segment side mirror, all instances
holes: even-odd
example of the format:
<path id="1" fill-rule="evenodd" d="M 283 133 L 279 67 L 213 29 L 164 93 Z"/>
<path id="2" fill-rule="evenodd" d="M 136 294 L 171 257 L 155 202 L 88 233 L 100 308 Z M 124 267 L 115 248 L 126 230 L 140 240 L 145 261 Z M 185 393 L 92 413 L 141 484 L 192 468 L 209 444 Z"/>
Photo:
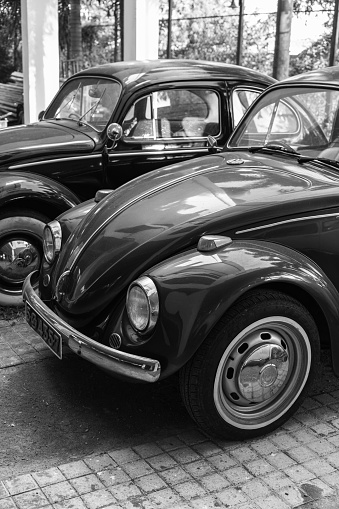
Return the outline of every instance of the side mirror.
<path id="1" fill-rule="evenodd" d="M 42 111 L 40 111 L 38 115 L 38 119 L 39 121 L 42 120 L 43 117 L 45 112 L 43 109 Z"/>
<path id="2" fill-rule="evenodd" d="M 219 149 L 217 145 L 217 141 L 212 135 L 208 135 L 207 138 L 207 143 L 208 149 L 210 153 L 215 153 L 219 151 Z"/>
<path id="3" fill-rule="evenodd" d="M 119 140 L 121 139 L 123 133 L 122 128 L 119 124 L 115 123 L 113 123 L 109 125 L 107 129 L 107 137 L 112 141 L 115 143 Z"/>

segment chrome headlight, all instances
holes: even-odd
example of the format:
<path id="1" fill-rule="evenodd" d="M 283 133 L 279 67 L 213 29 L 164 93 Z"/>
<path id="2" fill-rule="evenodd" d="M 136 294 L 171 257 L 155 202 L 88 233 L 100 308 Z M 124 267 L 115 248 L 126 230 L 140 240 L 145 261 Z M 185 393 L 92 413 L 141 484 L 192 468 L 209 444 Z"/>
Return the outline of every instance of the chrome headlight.
<path id="1" fill-rule="evenodd" d="M 62 240 L 62 233 L 60 223 L 57 221 L 52 221 L 46 225 L 44 229 L 43 236 L 43 249 L 45 258 L 47 262 L 51 264 L 54 260 L 57 254 L 60 252 Z"/>
<path id="2" fill-rule="evenodd" d="M 148 276 L 142 276 L 130 284 L 127 294 L 126 303 L 127 313 L 132 326 L 138 333 L 147 333 L 153 329 L 157 321 L 159 313 L 159 301 L 157 289 L 153 281 Z"/>

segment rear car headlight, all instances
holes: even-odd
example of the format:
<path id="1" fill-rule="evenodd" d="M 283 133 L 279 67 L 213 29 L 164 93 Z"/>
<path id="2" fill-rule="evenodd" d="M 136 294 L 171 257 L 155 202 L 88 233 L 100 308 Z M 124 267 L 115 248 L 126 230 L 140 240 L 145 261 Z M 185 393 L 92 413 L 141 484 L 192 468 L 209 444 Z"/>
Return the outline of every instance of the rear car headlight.
<path id="1" fill-rule="evenodd" d="M 128 317 L 133 328 L 140 333 L 147 333 L 153 329 L 157 321 L 159 313 L 159 301 L 157 289 L 152 279 L 146 276 L 142 276 L 130 284 L 127 294 L 126 306 Z"/>
<path id="2" fill-rule="evenodd" d="M 62 233 L 60 223 L 57 221 L 52 221 L 46 225 L 44 229 L 43 236 L 43 249 L 45 258 L 47 262 L 51 264 L 54 260 L 57 254 L 60 252 L 62 240 Z"/>

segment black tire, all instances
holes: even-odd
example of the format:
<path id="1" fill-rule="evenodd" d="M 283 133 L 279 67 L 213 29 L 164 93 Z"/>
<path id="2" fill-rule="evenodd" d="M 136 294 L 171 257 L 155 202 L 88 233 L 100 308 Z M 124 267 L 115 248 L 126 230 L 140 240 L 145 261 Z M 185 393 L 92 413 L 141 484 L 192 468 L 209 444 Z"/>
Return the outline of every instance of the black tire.
<path id="1" fill-rule="evenodd" d="M 207 434 L 228 439 L 245 439 L 271 432 L 285 422 L 297 409 L 308 392 L 318 367 L 320 346 L 318 330 L 312 316 L 302 304 L 284 293 L 260 290 L 250 293 L 235 304 L 213 329 L 191 360 L 180 371 L 180 386 L 182 398 L 189 413 L 197 423 Z"/>
<path id="2" fill-rule="evenodd" d="M 22 305 L 22 285 L 25 278 L 30 272 L 39 268 L 41 264 L 43 254 L 42 245 L 43 230 L 45 225 L 50 219 L 46 216 L 37 212 L 29 210 L 12 210 L 9 212 L 0 214 L 0 305 L 5 306 L 15 306 Z"/>

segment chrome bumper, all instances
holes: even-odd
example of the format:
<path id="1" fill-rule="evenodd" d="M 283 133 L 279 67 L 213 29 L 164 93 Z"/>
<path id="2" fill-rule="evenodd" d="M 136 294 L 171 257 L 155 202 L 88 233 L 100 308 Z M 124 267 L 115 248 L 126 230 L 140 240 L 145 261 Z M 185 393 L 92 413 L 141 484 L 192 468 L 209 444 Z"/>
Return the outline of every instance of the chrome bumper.
<path id="1" fill-rule="evenodd" d="M 23 298 L 24 302 L 28 302 L 33 309 L 49 326 L 53 328 L 61 334 L 62 340 L 73 352 L 92 363 L 113 375 L 120 376 L 132 380 L 137 380 L 145 382 L 156 382 L 160 376 L 161 368 L 159 361 L 134 355 L 117 350 L 101 344 L 84 335 L 69 325 L 49 309 L 39 297 L 33 288 L 31 282 L 31 278 L 36 272 L 32 272 L 26 279 L 23 286 Z"/>

